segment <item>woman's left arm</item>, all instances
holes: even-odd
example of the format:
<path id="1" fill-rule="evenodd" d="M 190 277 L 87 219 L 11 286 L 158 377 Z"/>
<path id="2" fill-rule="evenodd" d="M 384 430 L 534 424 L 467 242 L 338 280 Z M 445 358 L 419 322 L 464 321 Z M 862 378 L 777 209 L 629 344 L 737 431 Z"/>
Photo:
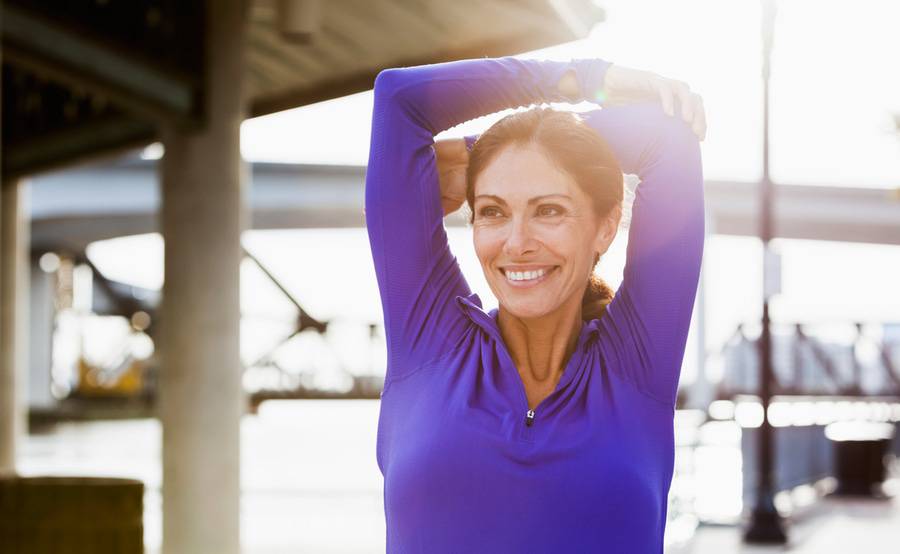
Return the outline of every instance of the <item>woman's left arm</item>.
<path id="1" fill-rule="evenodd" d="M 658 102 L 642 102 L 630 105 L 611 107 L 584 113 L 585 121 L 601 135 L 615 153 L 623 172 L 640 177 L 631 212 L 623 280 L 601 321 L 611 346 L 610 354 L 620 358 L 611 365 L 624 373 L 639 389 L 668 406 L 674 406 L 683 358 L 700 274 L 705 232 L 702 162 L 698 136 L 679 114 L 667 115 Z"/>

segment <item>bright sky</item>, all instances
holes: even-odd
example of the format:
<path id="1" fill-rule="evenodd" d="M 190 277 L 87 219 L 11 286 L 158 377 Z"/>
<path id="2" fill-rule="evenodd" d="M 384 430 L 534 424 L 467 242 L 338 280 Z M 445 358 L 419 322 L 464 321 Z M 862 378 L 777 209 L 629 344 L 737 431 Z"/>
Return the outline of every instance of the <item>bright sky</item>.
<path id="1" fill-rule="evenodd" d="M 900 188 L 900 142 L 891 115 L 900 112 L 900 71 L 896 70 L 900 44 L 900 3 L 874 0 L 844 1 L 791 0 L 779 3 L 772 74 L 772 176 L 776 182 Z M 760 2 L 601 0 L 608 17 L 584 40 L 522 55 L 555 59 L 598 56 L 613 62 L 684 80 L 704 98 L 708 121 L 708 135 L 702 146 L 705 178 L 753 181 L 760 176 L 762 128 Z M 900 247 L 805 241 L 774 241 L 784 253 L 782 293 L 771 303 L 774 320 L 900 320 L 900 301 L 894 291 L 900 279 Z M 381 319 L 376 284 L 365 229 L 312 229 L 248 232 L 244 244 L 265 262 L 316 317 L 341 317 L 364 320 Z M 366 165 L 373 98 L 370 91 L 334 100 L 249 120 L 242 125 L 242 150 L 247 160 Z M 707 286 L 707 334 L 711 348 L 729 336 L 738 322 L 758 320 L 761 301 L 760 246 L 753 237 L 710 237 L 703 260 Z M 158 234 L 99 242 L 89 251 L 108 276 L 154 288 L 162 283 L 162 242 Z M 242 276 L 244 313 L 291 311 L 255 268 L 245 266 Z M 496 305 L 472 248 L 470 229 L 448 229 L 452 248 L 472 286 L 488 306 Z M 620 283 L 625 233 L 620 233 L 599 271 L 614 287 Z M 444 134 L 455 135 L 483 130 L 502 114 L 473 121 Z M 257 339 L 280 334 L 256 326 Z M 694 353 L 689 345 L 685 368 L 691 365 Z"/>

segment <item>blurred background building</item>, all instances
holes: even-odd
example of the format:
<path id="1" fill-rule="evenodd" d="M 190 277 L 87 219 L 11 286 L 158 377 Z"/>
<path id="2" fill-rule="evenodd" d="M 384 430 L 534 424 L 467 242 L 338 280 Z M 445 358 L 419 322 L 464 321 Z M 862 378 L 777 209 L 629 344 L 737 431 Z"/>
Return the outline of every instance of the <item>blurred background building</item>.
<path id="1" fill-rule="evenodd" d="M 375 435 L 386 354 L 379 298 L 362 211 L 374 76 L 383 68 L 474 57 L 507 55 L 556 59 L 593 56 L 684 80 L 704 98 L 709 128 L 703 151 L 709 233 L 676 412 L 677 452 L 666 539 L 669 552 L 751 552 L 745 532 L 759 523 L 761 459 L 770 463 L 774 523 L 796 552 L 827 552 L 862 547 L 873 553 L 900 549 L 898 528 L 900 382 L 900 73 L 896 72 L 899 8 L 884 2 L 776 2 L 529 0 L 497 2 L 255 0 L 216 2 L 86 0 L 71 2 L 5 0 L 2 4 L 2 186 L 0 230 L 0 472 L 20 476 L 49 475 L 127 477 L 143 482 L 141 530 L 147 552 L 343 552 L 384 551 L 382 479 L 375 462 Z M 488 307 L 497 306 L 471 245 L 471 232 L 458 212 L 445 218 L 452 248 L 471 285 Z M 599 271 L 615 287 L 622 279 L 628 217 Z M 772 241 L 760 241 L 760 183 L 772 183 Z M 771 370 L 763 403 L 762 312 L 764 291 L 769 302 Z M 479 132 L 507 113 L 502 111 L 445 131 L 438 138 Z M 774 41 L 768 54 L 764 39 L 767 20 Z"/>

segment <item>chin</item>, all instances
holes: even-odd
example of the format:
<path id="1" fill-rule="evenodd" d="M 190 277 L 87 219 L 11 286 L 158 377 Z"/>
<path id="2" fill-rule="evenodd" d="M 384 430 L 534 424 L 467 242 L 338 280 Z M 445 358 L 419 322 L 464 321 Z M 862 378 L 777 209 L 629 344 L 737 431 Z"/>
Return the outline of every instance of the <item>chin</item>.
<path id="1" fill-rule="evenodd" d="M 555 309 L 554 305 L 549 307 L 543 304 L 537 305 L 530 302 L 515 302 L 511 303 L 504 303 L 503 307 L 505 311 L 519 318 L 531 319 L 541 317 L 550 313 Z"/>

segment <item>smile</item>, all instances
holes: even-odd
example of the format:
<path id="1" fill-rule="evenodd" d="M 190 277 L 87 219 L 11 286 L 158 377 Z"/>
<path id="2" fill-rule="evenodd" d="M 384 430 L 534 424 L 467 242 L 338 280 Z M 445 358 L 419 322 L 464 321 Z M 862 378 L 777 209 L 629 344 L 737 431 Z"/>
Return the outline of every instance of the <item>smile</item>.
<path id="1" fill-rule="evenodd" d="M 534 286 L 546 280 L 559 266 L 554 266 L 547 268 L 542 268 L 537 270 L 518 272 L 520 271 L 508 271 L 500 269 L 506 278 L 507 283 L 514 287 L 521 288 L 526 288 Z"/>

